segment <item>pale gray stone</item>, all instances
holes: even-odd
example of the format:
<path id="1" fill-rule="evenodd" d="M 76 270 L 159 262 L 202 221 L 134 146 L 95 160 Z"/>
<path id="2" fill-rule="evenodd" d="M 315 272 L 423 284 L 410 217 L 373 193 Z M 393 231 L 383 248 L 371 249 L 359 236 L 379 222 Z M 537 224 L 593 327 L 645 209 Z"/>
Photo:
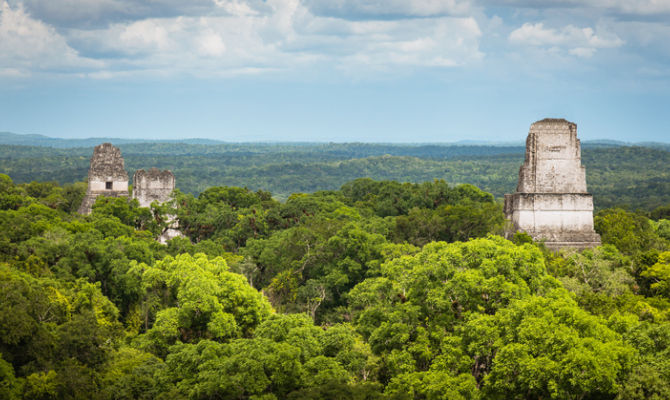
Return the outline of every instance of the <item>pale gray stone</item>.
<path id="1" fill-rule="evenodd" d="M 516 193 L 505 195 L 505 214 L 512 224 L 512 229 L 508 235 L 518 231 L 526 232 L 537 241 L 544 241 L 548 248 L 557 249 L 565 247 L 586 248 L 600 245 L 600 238 L 593 228 L 593 200 L 586 187 L 585 169 L 581 164 L 581 150 L 576 125 L 564 119 L 545 119 L 531 124 L 526 144 L 526 153 L 525 160 L 519 171 L 519 179 Z"/>
<path id="2" fill-rule="evenodd" d="M 88 177 L 88 188 L 78 212 L 82 214 L 90 214 L 94 203 L 98 196 L 119 197 L 128 197 L 128 176 L 124 166 L 124 161 L 121 155 L 120 149 L 109 143 L 104 143 L 94 148 L 94 153 L 91 159 Z M 172 193 L 175 188 L 175 178 L 172 172 L 168 170 L 161 171 L 155 168 L 146 171 L 141 169 L 136 171 L 133 177 L 133 198 L 137 199 L 141 207 L 149 207 L 153 201 L 164 203 L 172 200 Z M 181 235 L 176 218 L 169 214 L 167 218 L 168 226 L 158 239 L 162 244 L 168 240 Z"/>
<path id="3" fill-rule="evenodd" d="M 161 171 L 156 168 L 152 168 L 147 171 L 140 169 L 135 172 L 133 178 L 133 198 L 137 199 L 141 207 L 149 207 L 154 200 L 161 204 L 170 200 L 172 193 L 175 188 L 175 178 L 172 172 L 168 170 Z"/>
<path id="4" fill-rule="evenodd" d="M 171 171 L 167 170 L 160 171 L 156 168 L 152 168 L 147 171 L 141 169 L 136 171 L 133 177 L 133 198 L 137 199 L 141 207 L 150 207 L 152 202 L 165 203 L 172 200 L 172 193 L 175 188 L 175 177 Z M 168 227 L 163 231 L 158 240 L 163 244 L 174 237 L 181 236 L 181 232 L 178 229 L 178 223 L 174 215 L 168 215 L 167 218 Z"/>
<path id="5" fill-rule="evenodd" d="M 92 205 L 94 204 L 97 197 L 101 195 L 111 197 L 128 197 L 128 175 L 124 167 L 124 161 L 118 148 L 109 143 L 104 143 L 94 148 L 94 153 L 91 159 L 88 175 L 88 185 L 87 192 L 78 211 L 81 214 L 90 214 Z"/>

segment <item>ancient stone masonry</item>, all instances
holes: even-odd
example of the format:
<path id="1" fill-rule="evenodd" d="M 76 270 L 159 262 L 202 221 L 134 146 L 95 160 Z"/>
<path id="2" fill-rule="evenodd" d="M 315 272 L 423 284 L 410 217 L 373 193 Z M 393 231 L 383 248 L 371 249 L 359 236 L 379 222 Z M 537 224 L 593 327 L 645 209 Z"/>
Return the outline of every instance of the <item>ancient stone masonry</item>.
<path id="1" fill-rule="evenodd" d="M 548 247 L 555 250 L 564 247 L 585 248 L 600 245 L 600 238 L 593 228 L 593 204 L 592 195 L 587 192 L 585 174 L 585 169 L 581 164 L 581 152 L 576 125 L 564 119 L 545 119 L 532 124 L 527 138 L 525 162 L 520 169 L 516 193 L 505 195 L 504 212 L 513 225 L 513 232 L 523 231 L 531 235 L 535 241 L 544 241 Z"/>
<path id="2" fill-rule="evenodd" d="M 82 214 L 90 214 L 94 203 L 98 196 L 121 197 L 128 197 L 128 175 L 124 167 L 124 161 L 118 148 L 109 143 L 104 143 L 95 147 L 90 163 L 90 167 L 88 175 L 88 188 L 78 212 Z M 163 203 L 171 200 L 172 193 L 175 188 L 175 176 L 168 170 L 161 171 L 152 167 L 149 171 L 137 170 L 133 177 L 133 190 L 132 197 L 138 200 L 140 207 L 149 207 L 153 201 Z M 181 235 L 174 216 L 167 215 L 167 227 L 158 239 L 163 244 L 168 240 Z"/>
<path id="3" fill-rule="evenodd" d="M 161 171 L 155 168 L 152 168 L 147 171 L 140 169 L 135 172 L 133 178 L 133 198 L 138 200 L 140 207 L 149 207 L 154 200 L 161 203 L 171 200 L 171 195 L 175 187 L 175 178 L 172 172 L 165 170 Z"/>
<path id="4" fill-rule="evenodd" d="M 90 166 L 88 176 L 88 187 L 86 195 L 82 202 L 78 212 L 82 214 L 90 214 L 92 205 L 94 204 L 97 197 L 101 195 L 112 197 L 128 196 L 128 175 L 124 168 L 124 161 L 118 148 L 109 143 L 104 143 L 95 147 L 93 155 L 90 162 Z"/>
<path id="5" fill-rule="evenodd" d="M 133 198 L 138 200 L 140 207 L 150 207 L 152 202 L 164 203 L 172 200 L 172 193 L 175 188 L 175 178 L 172 172 L 165 170 L 161 171 L 155 168 L 151 168 L 150 170 L 146 171 L 142 169 L 135 172 L 133 178 Z M 168 226 L 159 238 L 160 243 L 164 243 L 173 238 L 182 235 L 177 228 L 177 222 L 174 216 L 168 215 Z"/>

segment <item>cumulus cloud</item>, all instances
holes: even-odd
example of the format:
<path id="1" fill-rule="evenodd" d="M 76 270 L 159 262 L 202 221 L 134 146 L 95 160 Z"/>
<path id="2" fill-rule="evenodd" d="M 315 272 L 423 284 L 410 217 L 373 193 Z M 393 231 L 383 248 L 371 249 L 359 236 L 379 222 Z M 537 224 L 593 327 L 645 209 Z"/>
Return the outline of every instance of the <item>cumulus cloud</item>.
<path id="1" fill-rule="evenodd" d="M 478 40 L 481 33 L 475 20 L 471 18 L 445 18 L 428 25 L 419 20 L 408 22 L 387 21 L 379 23 L 353 23 L 352 30 L 356 32 L 367 32 L 371 39 L 362 46 L 358 45 L 354 35 L 350 40 L 353 47 L 345 59 L 351 64 L 356 65 L 360 63 L 379 66 L 390 65 L 416 65 L 436 67 L 447 67 L 467 64 L 483 57 L 482 53 L 478 50 Z"/>
<path id="2" fill-rule="evenodd" d="M 35 57 L 66 59 L 75 64 L 96 60 L 101 66 L 98 71 L 90 71 L 89 76 L 104 78 L 135 72 L 156 71 L 165 74 L 182 73 L 206 75 L 259 73 L 263 71 L 292 70 L 318 65 L 349 70 L 358 68 L 427 67 L 450 67 L 468 64 L 484 57 L 479 48 L 480 30 L 476 19 L 466 16 L 425 16 L 421 18 L 352 20 L 331 16 L 317 16 L 301 0 L 268 0 L 260 2 L 237 0 L 211 0 L 212 11 L 201 15 L 122 20 L 91 27 L 83 25 L 57 28 L 32 17 L 19 5 L 13 8 L 3 2 L 3 15 L 34 36 L 49 38 L 48 55 L 25 54 L 24 59 L 28 61 Z M 92 0 L 61 0 L 66 4 L 75 3 L 88 6 L 82 15 L 102 13 L 97 7 L 109 10 L 123 9 L 124 0 L 103 0 L 96 6 Z M 427 1 L 422 10 L 417 4 L 409 8 L 418 14 L 441 13 L 444 7 L 457 4 L 455 0 L 445 2 Z M 6 68 L 13 68 L 12 61 L 17 51 L 8 55 Z M 175 6 L 179 2 L 172 0 L 161 0 L 156 2 Z M 194 2 L 204 7 L 205 0 Z M 15 22 L 20 17 L 26 21 Z"/>
<path id="3" fill-rule="evenodd" d="M 591 27 L 580 28 L 570 25 L 558 29 L 546 28 L 542 22 L 534 24 L 527 23 L 510 33 L 509 39 L 512 43 L 524 45 L 553 48 L 562 48 L 567 49 L 570 54 L 582 57 L 591 57 L 599 48 L 612 48 L 621 46 L 624 42 L 617 36 L 613 34 L 600 35 L 595 33 Z"/>
<path id="4" fill-rule="evenodd" d="M 78 70 L 89 68 L 97 68 L 103 66 L 102 62 L 80 57 L 77 51 L 69 46 L 66 39 L 45 23 L 30 17 L 20 5 L 14 8 L 10 7 L 8 3 L 4 1 L 0 5 L 0 68 L 2 76 L 27 76 L 32 71 L 73 69 Z"/>
<path id="5" fill-rule="evenodd" d="M 23 0 L 21 2 L 26 10 L 36 18 L 57 27 L 92 28 L 100 28 L 114 23 L 140 20 L 150 18 L 170 18 L 180 16 L 195 16 L 229 12 L 229 6 L 239 2 L 234 0 L 153 0 L 149 1 L 123 0 Z"/>
<path id="6" fill-rule="evenodd" d="M 642 15 L 649 15 L 670 13 L 670 1 L 666 0 L 638 0 L 634 1 L 626 0 L 592 0 L 594 5 L 609 8 L 624 13 Z"/>
<path id="7" fill-rule="evenodd" d="M 449 68 L 472 65 L 485 58 L 480 48 L 482 40 L 493 55 L 508 52 L 510 43 L 523 51 L 537 49 L 584 58 L 593 57 L 600 49 L 621 47 L 626 42 L 639 44 L 646 40 L 649 44 L 650 52 L 667 45 L 667 40 L 654 39 L 653 32 L 668 32 L 640 28 L 631 33 L 617 21 L 582 18 L 567 24 L 564 10 L 550 17 L 536 12 L 542 22 L 528 22 L 511 30 L 505 17 L 484 17 L 478 0 L 150 0 L 0 0 L 0 77 L 22 76 L 36 71 L 83 72 L 92 77 L 108 78 L 142 73 L 157 74 L 193 74 L 203 76 L 260 73 L 270 71 L 316 71 L 339 69 L 353 72 L 402 71 L 425 67 Z M 548 0 L 503 0 L 494 3 L 530 7 L 597 7 L 640 13 L 667 10 L 670 0 L 643 0 L 629 3 L 622 0 Z"/>
<path id="8" fill-rule="evenodd" d="M 306 0 L 305 4 L 314 15 L 327 16 L 332 16 L 340 18 L 351 19 L 380 18 L 380 19 L 437 16 L 453 15 L 460 16 L 468 14 L 472 9 L 471 0 Z"/>
<path id="9" fill-rule="evenodd" d="M 670 1 L 666 0 L 565 0 L 482 0 L 483 4 L 494 6 L 502 6 L 521 7 L 534 9 L 569 8 L 595 10 L 617 14 L 645 16 L 651 16 L 659 14 L 666 14 L 670 13 Z"/>

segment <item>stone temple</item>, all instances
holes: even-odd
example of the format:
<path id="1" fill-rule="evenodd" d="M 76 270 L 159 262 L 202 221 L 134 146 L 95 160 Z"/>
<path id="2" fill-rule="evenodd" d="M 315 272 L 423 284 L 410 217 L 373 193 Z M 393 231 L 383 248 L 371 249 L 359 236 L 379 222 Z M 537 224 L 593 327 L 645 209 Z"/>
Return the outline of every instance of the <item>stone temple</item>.
<path id="1" fill-rule="evenodd" d="M 175 188 L 175 177 L 171 171 L 167 170 L 162 171 L 155 168 L 152 168 L 147 171 L 140 169 L 135 172 L 133 178 L 133 198 L 137 199 L 140 207 L 150 207 L 152 202 L 164 203 L 172 200 L 172 193 Z M 168 215 L 167 218 L 168 227 L 164 230 L 159 238 L 159 242 L 164 243 L 173 238 L 182 235 L 178 229 L 176 218 L 172 215 Z"/>
<path id="2" fill-rule="evenodd" d="M 162 203 L 170 200 L 172 192 L 175 188 L 175 178 L 172 172 L 165 170 L 161 171 L 155 168 L 152 168 L 147 171 L 140 169 L 135 172 L 133 178 L 133 198 L 138 200 L 140 207 L 149 207 L 153 201 Z"/>
<path id="3" fill-rule="evenodd" d="M 98 196 L 119 197 L 128 197 L 128 175 L 124 167 L 124 161 L 118 148 L 109 143 L 104 143 L 95 147 L 90 163 L 90 167 L 88 175 L 88 188 L 78 212 L 82 214 L 90 214 L 94 203 Z M 169 169 L 161 171 L 155 168 L 146 171 L 141 169 L 136 171 L 133 177 L 133 190 L 132 197 L 138 200 L 140 207 L 149 207 L 153 201 L 163 203 L 172 200 L 172 193 L 175 188 L 175 177 Z M 168 240 L 181 235 L 177 227 L 177 222 L 174 216 L 167 215 L 167 227 L 158 239 L 163 244 Z"/>
<path id="4" fill-rule="evenodd" d="M 581 164 L 581 153 L 576 124 L 563 119 L 543 119 L 532 124 L 527 138 L 525 160 L 519 171 L 519 178 L 516 193 L 505 195 L 504 211 L 507 219 L 511 221 L 514 231 L 524 231 L 537 241 L 543 241 L 547 247 L 554 250 L 569 247 L 581 249 L 600 245 L 600 238 L 593 228 L 593 200 L 586 188 L 585 169 Z"/>
<path id="5" fill-rule="evenodd" d="M 104 143 L 95 147 L 93 156 L 90 161 L 90 166 L 88 174 L 88 187 L 87 192 L 78 211 L 80 214 L 90 214 L 92 206 L 98 196 L 102 195 L 110 197 L 118 197 L 123 196 L 128 197 L 128 175 L 124 167 L 124 161 L 118 148 L 109 143 Z"/>

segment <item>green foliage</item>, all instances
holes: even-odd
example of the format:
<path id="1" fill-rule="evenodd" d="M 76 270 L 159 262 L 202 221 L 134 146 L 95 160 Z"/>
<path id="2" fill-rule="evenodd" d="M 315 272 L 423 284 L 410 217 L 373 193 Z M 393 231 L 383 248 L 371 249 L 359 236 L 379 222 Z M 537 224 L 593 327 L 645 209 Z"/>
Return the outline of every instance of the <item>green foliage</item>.
<path id="1" fill-rule="evenodd" d="M 149 223 L 152 222 L 153 216 L 151 212 L 148 208 L 140 208 L 137 200 L 124 197 L 111 197 L 99 196 L 92 208 L 92 213 L 94 217 L 102 216 L 113 217 L 119 220 L 122 224 L 139 229 L 143 229 L 147 228 Z"/>
<path id="2" fill-rule="evenodd" d="M 165 368 L 164 361 L 150 354 L 128 347 L 123 347 L 112 354 L 104 368 L 104 372 L 100 378 L 102 390 L 100 394 L 100 399 L 116 399 L 120 400 L 145 399 L 154 399 L 167 387 L 156 378 Z"/>
<path id="3" fill-rule="evenodd" d="M 196 242 L 210 239 L 227 250 L 237 250 L 245 245 L 248 238 L 260 238 L 266 236 L 279 220 L 278 210 L 279 204 L 271 198 L 269 193 L 260 191 L 254 193 L 247 189 L 224 187 L 215 187 L 207 190 L 196 199 L 191 195 L 184 195 L 177 191 L 175 196 L 176 212 L 181 230 Z"/>
<path id="4" fill-rule="evenodd" d="M 616 395 L 636 362 L 637 351 L 606 325 L 605 321 L 581 309 L 556 280 L 548 276 L 542 251 L 531 245 L 516 246 L 501 239 L 492 237 L 463 243 L 429 243 L 416 255 L 397 258 L 382 265 L 382 277 L 367 279 L 350 292 L 349 301 L 357 328 L 369 342 L 373 351 L 382 357 L 384 367 L 380 379 L 389 381 L 387 393 L 399 394 L 405 393 L 432 398 L 578 398 Z M 575 258 L 566 268 L 576 274 L 574 264 L 588 261 Z M 616 249 L 598 258 L 617 259 Z M 607 264 L 606 272 L 618 267 Z M 602 283 L 594 284 L 601 291 Z"/>
<path id="5" fill-rule="evenodd" d="M 84 398 L 97 391 L 94 376 L 105 363 L 120 338 L 121 325 L 118 321 L 118 310 L 99 290 L 99 285 L 87 283 L 81 280 L 71 283 L 45 278 L 36 278 L 28 274 L 0 265 L 0 295 L 4 299 L 0 304 L 0 351 L 4 360 L 0 362 L 0 369 L 7 378 L 7 386 L 3 389 L 10 393 L 23 384 L 24 398 L 61 398 L 66 394 L 75 398 Z M 12 372 L 6 362 L 9 362 L 20 382 L 12 378 Z"/>
<path id="6" fill-rule="evenodd" d="M 0 353 L 0 398 L 10 400 L 19 399 L 23 383 L 16 378 L 12 364 L 9 363 L 3 359 Z"/>
<path id="7" fill-rule="evenodd" d="M 141 280 L 145 294 L 143 302 L 144 318 L 147 330 L 146 334 L 138 338 L 139 345 L 163 356 L 168 346 L 178 342 L 190 343 L 205 339 L 223 340 L 251 335 L 256 326 L 269 315 L 271 307 L 265 298 L 249 286 L 243 276 L 229 272 L 226 262 L 221 257 L 209 260 L 205 254 L 182 254 L 175 257 L 168 256 L 151 266 L 132 263 L 131 272 Z M 150 321 L 155 321 L 150 327 Z"/>
<path id="8" fill-rule="evenodd" d="M 90 216 L 75 214 L 81 184 L 65 188 L 53 183 L 14 184 L 8 176 L 0 175 L 0 229 L 0 398 L 15 399 L 89 398 L 100 399 L 278 399 L 282 398 L 403 399 L 565 398 L 584 399 L 664 399 L 670 392 L 670 226 L 664 218 L 652 221 L 644 214 L 619 208 L 600 210 L 595 222 L 605 244 L 592 250 L 552 252 L 520 233 L 508 241 L 498 236 L 504 222 L 499 204 L 488 194 L 471 185 L 451 186 L 440 180 L 418 184 L 360 179 L 345 184 L 342 190 L 293 194 L 284 202 L 275 201 L 268 192 L 232 187 L 212 187 L 195 196 L 176 191 L 174 203 L 142 208 L 126 198 L 99 198 Z M 175 215 L 185 235 L 160 245 L 154 238 L 165 228 L 167 215 Z"/>
<path id="9" fill-rule="evenodd" d="M 407 241 L 420 245 L 431 239 L 462 240 L 485 235 L 500 228 L 503 220 L 501 209 L 488 194 L 468 185 L 452 188 L 442 181 L 427 182 L 423 184 L 401 184 L 386 181 L 376 182 L 369 179 L 359 179 L 344 186 L 340 193 L 323 192 L 312 195 L 293 195 L 280 208 L 280 214 L 285 220 L 278 225 L 287 227 L 272 233 L 268 238 L 250 239 L 243 251 L 247 258 L 249 268 L 245 274 L 254 285 L 264 287 L 274 306 L 279 310 L 307 312 L 318 320 L 343 321 L 341 309 L 345 306 L 344 294 L 365 278 L 379 273 L 379 268 L 391 241 L 402 242 Z M 418 218 L 424 219 L 419 228 Z"/>
<path id="10" fill-rule="evenodd" d="M 515 232 L 510 240 L 517 245 L 522 246 L 520 245 L 527 244 L 532 244 L 533 240 L 531 236 L 525 232 Z"/>
<path id="11" fill-rule="evenodd" d="M 581 252 L 571 251 L 566 253 L 560 264 L 555 272 L 567 289 L 580 295 L 592 293 L 603 294 L 612 297 L 630 293 L 636 285 L 634 277 L 632 263 L 629 257 L 625 257 L 612 245 L 605 246 L 593 249 L 588 249 Z"/>
<path id="12" fill-rule="evenodd" d="M 670 298 L 670 251 L 667 251 L 660 254 L 658 258 L 658 262 L 653 265 L 641 273 L 642 276 L 652 279 L 651 289 L 656 293 L 666 298 Z"/>
<path id="13" fill-rule="evenodd" d="M 617 393 L 621 381 L 633 363 L 636 353 L 633 348 L 624 344 L 615 332 L 608 329 L 603 321 L 578 308 L 576 303 L 563 293 L 558 291 L 547 298 L 534 297 L 514 302 L 511 307 L 495 315 L 492 319 L 483 316 L 469 321 L 464 330 L 469 346 L 476 348 L 477 357 L 483 357 L 483 370 L 491 369 L 485 378 L 482 390 L 493 398 L 511 398 L 517 393 L 526 393 L 533 398 L 583 398 L 598 395 L 613 395 Z M 472 332 L 483 333 L 491 342 L 483 342 L 481 337 L 473 337 Z M 491 361 L 486 359 L 495 354 Z M 480 324 L 484 330 L 479 329 Z"/>
<path id="14" fill-rule="evenodd" d="M 245 144 L 125 143 L 120 145 L 129 173 L 147 166 L 170 169 L 175 173 L 179 190 L 196 195 L 213 186 L 229 186 L 248 187 L 253 190 L 269 190 L 280 199 L 287 199 L 292 193 L 334 190 L 355 178 L 368 177 L 378 180 L 421 182 L 442 179 L 451 184 L 470 183 L 501 198 L 504 193 L 511 193 L 516 185 L 519 165 L 523 162 L 524 146 L 409 145 L 349 143 L 309 144 Z M 583 144 L 582 159 L 588 174 L 589 190 L 593 193 L 596 209 L 626 205 L 632 209 L 652 210 L 670 203 L 670 186 L 667 166 L 670 162 L 668 147 L 608 146 Z M 15 182 L 56 181 L 62 184 L 84 181 L 93 147 L 87 142 L 87 147 L 63 149 L 8 145 L 0 146 L 0 170 L 12 177 Z"/>
<path id="15" fill-rule="evenodd" d="M 613 244 L 621 251 L 626 254 L 633 254 L 659 247 L 659 238 L 655 231 L 653 226 L 649 220 L 640 214 L 629 212 L 619 208 L 601 210 L 594 218 L 594 223 L 596 231 L 601 235 L 601 239 L 604 244 Z"/>

